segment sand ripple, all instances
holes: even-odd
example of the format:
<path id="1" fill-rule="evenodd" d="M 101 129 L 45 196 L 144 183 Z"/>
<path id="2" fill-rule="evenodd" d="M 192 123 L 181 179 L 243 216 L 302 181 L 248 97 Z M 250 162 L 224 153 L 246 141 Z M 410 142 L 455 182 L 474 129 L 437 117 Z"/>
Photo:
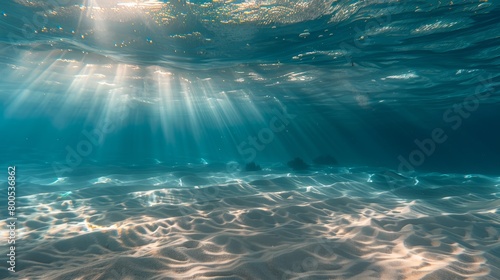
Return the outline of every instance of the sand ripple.
<path id="1" fill-rule="evenodd" d="M 57 187 L 55 192 L 31 192 L 19 198 L 21 226 L 18 249 L 18 275 L 25 279 L 427 279 L 500 279 L 500 227 L 498 178 L 477 176 L 477 180 L 458 175 L 441 176 L 430 174 L 417 177 L 388 176 L 382 171 L 352 170 L 348 172 L 313 172 L 304 174 L 272 173 L 241 174 L 238 178 L 217 171 L 204 173 L 174 172 L 159 175 L 149 170 L 142 180 L 127 180 L 119 175 L 109 175 L 111 179 L 95 185 L 95 178 L 66 184 L 68 191 Z M 34 179 L 26 184 L 38 190 L 44 185 Z M 8 277 L 7 271 L 2 267 L 0 277 Z M 179 185 L 179 179 L 189 186 Z"/>

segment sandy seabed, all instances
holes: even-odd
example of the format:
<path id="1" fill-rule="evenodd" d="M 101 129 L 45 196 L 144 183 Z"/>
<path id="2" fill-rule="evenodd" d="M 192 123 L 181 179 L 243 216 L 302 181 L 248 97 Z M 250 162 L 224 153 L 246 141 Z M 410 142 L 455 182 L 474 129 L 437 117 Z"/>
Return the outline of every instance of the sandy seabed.
<path id="1" fill-rule="evenodd" d="M 71 177 L 54 179 L 39 177 L 31 177 L 18 185 L 26 194 L 17 197 L 19 225 L 16 252 L 16 274 L 9 273 L 5 261 L 0 270 L 0 278 L 11 279 L 291 279 L 500 279 L 500 178 L 476 175 L 438 174 L 415 174 L 405 177 L 389 171 L 361 168 L 329 168 L 300 173 L 269 169 L 258 172 L 229 173 L 215 168 L 185 166 L 160 171 L 153 168 L 144 170 L 106 169 L 108 174 L 86 175 L 86 171 Z M 0 227 L 7 228 L 6 220 L 0 220 Z M 7 247 L 3 245 L 1 253 L 5 256 Z"/>

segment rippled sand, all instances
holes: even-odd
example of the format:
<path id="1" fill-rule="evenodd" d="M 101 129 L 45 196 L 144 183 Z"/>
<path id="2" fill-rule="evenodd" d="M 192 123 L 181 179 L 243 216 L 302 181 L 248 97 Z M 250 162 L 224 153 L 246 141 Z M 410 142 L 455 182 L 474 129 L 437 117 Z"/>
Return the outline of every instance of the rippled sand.
<path id="1" fill-rule="evenodd" d="M 184 167 L 132 170 L 117 168 L 107 175 L 97 176 L 85 175 L 58 179 L 30 177 L 24 184 L 26 195 L 18 197 L 18 216 L 20 223 L 17 253 L 19 279 L 428 279 L 500 279 L 500 247 L 499 178 L 476 175 L 420 174 L 405 177 L 386 170 L 371 170 L 367 168 L 334 168 L 293 174 L 279 168 L 257 172 L 228 173 L 219 167 Z M 0 278 L 10 276 L 2 265 Z M 7 227 L 2 219 L 1 228 Z"/>

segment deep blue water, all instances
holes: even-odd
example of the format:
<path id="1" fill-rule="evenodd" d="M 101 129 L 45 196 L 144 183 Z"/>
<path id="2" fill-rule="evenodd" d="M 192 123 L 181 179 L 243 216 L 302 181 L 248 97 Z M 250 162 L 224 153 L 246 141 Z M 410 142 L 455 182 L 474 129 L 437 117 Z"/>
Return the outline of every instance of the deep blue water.
<path id="1" fill-rule="evenodd" d="M 431 197 L 441 198 L 456 185 L 465 184 L 468 174 L 477 174 L 473 186 L 485 186 L 485 199 L 494 203 L 500 168 L 500 7 L 496 1 L 335 1 L 331 0 L 275 1 L 200 1 L 64 0 L 40 1 L 5 0 L 0 5 L 0 150 L 2 166 L 16 165 L 19 170 L 18 181 L 30 187 L 19 190 L 21 195 L 76 190 L 96 183 L 153 185 L 144 178 L 171 174 L 176 187 L 220 184 L 228 178 L 249 181 L 290 175 L 287 162 L 299 156 L 312 168 L 301 172 L 296 176 L 352 172 L 361 168 L 361 182 L 377 174 L 394 174 L 389 181 L 404 175 L 416 186 L 423 175 L 422 188 L 440 190 L 427 192 L 380 186 L 384 189 L 397 189 L 394 195 L 408 199 Z M 263 166 L 262 178 L 247 177 L 243 166 L 253 161 Z M 314 166 L 313 159 L 326 155 L 336 158 L 337 165 Z M 180 170 L 206 179 L 188 183 Z M 432 181 L 433 174 L 454 177 L 451 181 Z M 172 187 L 170 179 L 159 179 L 165 188 Z M 454 195 L 470 194 L 472 188 Z"/>

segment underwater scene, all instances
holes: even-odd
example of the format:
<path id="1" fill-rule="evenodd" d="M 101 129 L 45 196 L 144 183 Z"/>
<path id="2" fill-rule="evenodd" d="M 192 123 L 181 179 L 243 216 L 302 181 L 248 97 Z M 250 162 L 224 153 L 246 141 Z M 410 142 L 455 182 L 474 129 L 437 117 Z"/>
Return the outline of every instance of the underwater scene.
<path id="1" fill-rule="evenodd" d="M 85 280 L 247 279 L 438 280 L 500 280 L 500 4 L 493 0 L 211 0 L 5 0 L 0 3 L 0 196 L 1 255 L 0 279 Z"/>

